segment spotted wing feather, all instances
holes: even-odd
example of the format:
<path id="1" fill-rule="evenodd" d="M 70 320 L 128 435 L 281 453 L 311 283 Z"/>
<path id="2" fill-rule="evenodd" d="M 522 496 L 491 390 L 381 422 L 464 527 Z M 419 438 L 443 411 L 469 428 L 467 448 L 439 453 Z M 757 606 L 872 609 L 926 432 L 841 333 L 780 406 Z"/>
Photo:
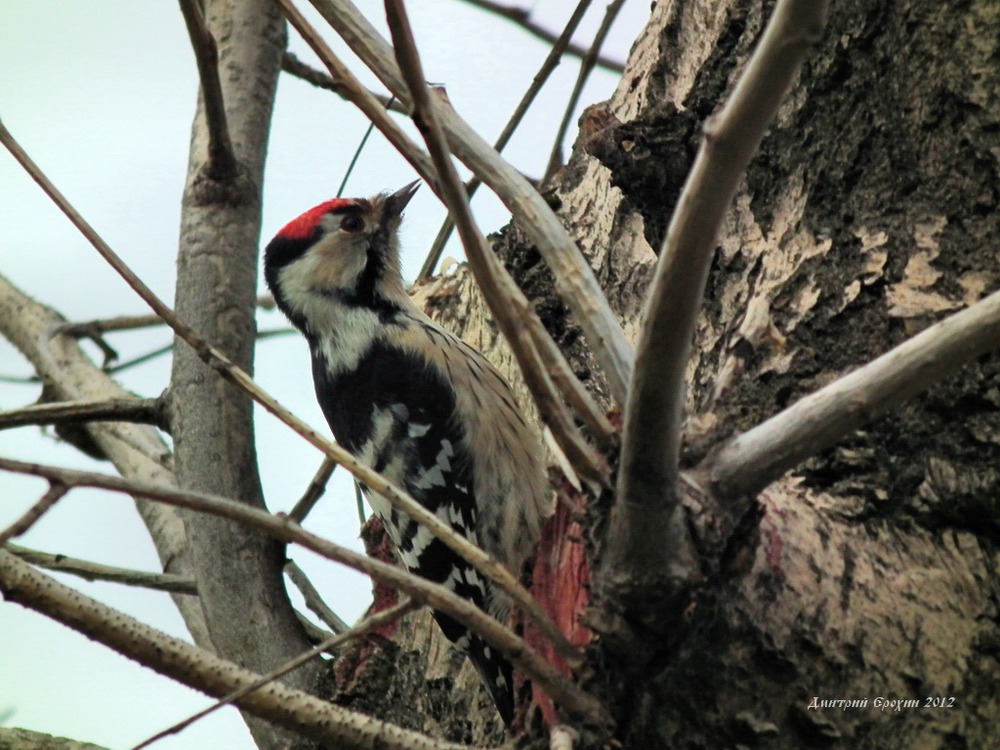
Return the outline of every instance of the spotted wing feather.
<path id="1" fill-rule="evenodd" d="M 383 343 L 376 343 L 359 361 L 356 368 L 330 378 L 330 370 L 319 354 L 314 370 L 321 406 L 337 440 L 362 461 L 400 486 L 467 540 L 477 544 L 476 511 L 472 462 L 462 447 L 467 444 L 460 422 L 454 418 L 455 394 L 434 370 L 412 354 Z M 490 582 L 423 527 L 393 509 L 385 499 L 365 488 L 366 497 L 392 537 L 404 566 L 489 612 Z M 446 637 L 470 656 L 506 723 L 511 720 L 513 711 L 513 681 L 511 665 L 478 637 L 448 615 L 433 612 Z"/>

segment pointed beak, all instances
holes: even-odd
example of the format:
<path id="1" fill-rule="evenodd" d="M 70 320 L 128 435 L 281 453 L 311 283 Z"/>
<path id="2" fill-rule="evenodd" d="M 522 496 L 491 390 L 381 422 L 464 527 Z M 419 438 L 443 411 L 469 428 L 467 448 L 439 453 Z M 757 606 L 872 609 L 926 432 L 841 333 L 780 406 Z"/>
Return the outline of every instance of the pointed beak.
<path id="1" fill-rule="evenodd" d="M 386 212 L 395 216 L 400 216 L 407 205 L 421 184 L 420 179 L 408 184 L 390 195 L 386 198 L 385 207 Z"/>

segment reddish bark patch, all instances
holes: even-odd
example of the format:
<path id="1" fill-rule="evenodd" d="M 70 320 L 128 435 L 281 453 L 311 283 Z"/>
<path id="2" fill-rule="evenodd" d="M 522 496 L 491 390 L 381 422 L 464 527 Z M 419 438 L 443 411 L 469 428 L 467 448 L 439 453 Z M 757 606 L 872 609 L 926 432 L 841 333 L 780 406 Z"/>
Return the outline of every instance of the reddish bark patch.
<path id="1" fill-rule="evenodd" d="M 367 555 L 372 558 L 393 565 L 397 564 L 393 544 L 384 528 L 382 521 L 376 516 L 371 516 L 361 529 L 361 536 Z M 399 601 L 399 591 L 394 588 L 373 580 L 373 602 L 366 613 L 367 617 L 396 605 Z M 389 638 L 398 630 L 399 619 L 393 621 L 372 630 L 371 633 Z"/>
<path id="2" fill-rule="evenodd" d="M 532 571 L 532 594 L 570 642 L 582 650 L 588 646 L 593 636 L 592 631 L 581 624 L 579 617 L 590 601 L 590 566 L 583 543 L 581 521 L 584 513 L 582 500 L 572 488 L 564 487 L 554 515 L 544 525 Z M 530 622 L 524 622 L 523 635 L 526 643 L 568 679 L 572 679 L 572 667 L 554 648 L 548 639 Z M 560 723 L 557 712 L 550 698 L 542 690 L 532 687 L 530 702 L 519 711 L 515 723 L 522 724 L 534 705 L 540 710 L 544 723 L 549 726 Z M 519 691 L 523 682 L 519 676 Z"/>

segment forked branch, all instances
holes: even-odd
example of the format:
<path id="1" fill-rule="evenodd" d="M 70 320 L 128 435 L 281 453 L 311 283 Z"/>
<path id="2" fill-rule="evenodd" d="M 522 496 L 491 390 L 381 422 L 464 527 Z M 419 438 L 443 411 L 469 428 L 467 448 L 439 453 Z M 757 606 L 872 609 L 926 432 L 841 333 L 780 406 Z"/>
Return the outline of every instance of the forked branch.
<path id="1" fill-rule="evenodd" d="M 219 59 L 217 45 L 208 27 L 199 0 L 180 0 L 180 4 L 194 52 L 201 83 L 202 98 L 209 136 L 209 157 L 207 172 L 214 180 L 224 181 L 233 178 L 237 172 L 237 163 L 229 131 L 221 82 L 218 69 Z"/>
<path id="2" fill-rule="evenodd" d="M 754 53 L 723 109 L 705 124 L 704 141 L 677 204 L 660 254 L 640 337 L 637 362 L 627 404 L 615 520 L 609 537 L 608 564 L 626 570 L 632 565 L 647 573 L 650 565 L 666 570 L 673 555 L 664 543 L 662 532 L 670 523 L 678 498 L 678 464 L 685 391 L 685 376 L 692 339 L 719 228 L 745 170 L 812 44 L 819 38 L 826 21 L 827 2 L 819 0 L 780 0 Z"/>

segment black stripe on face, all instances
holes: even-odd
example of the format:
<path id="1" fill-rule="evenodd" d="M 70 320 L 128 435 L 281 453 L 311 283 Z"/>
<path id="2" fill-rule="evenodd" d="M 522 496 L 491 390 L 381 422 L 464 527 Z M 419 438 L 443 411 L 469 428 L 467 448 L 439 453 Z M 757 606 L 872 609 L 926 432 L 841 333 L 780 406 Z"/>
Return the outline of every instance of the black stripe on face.
<path id="1" fill-rule="evenodd" d="M 317 219 L 308 233 L 290 236 L 280 233 L 274 237 L 264 250 L 263 261 L 265 281 L 278 306 L 299 330 L 305 330 L 305 319 L 291 309 L 282 291 L 280 284 L 281 270 L 303 257 L 324 235 L 323 218 L 330 215 L 362 214 L 365 208 L 357 204 L 345 204 L 331 209 Z"/>
<path id="2" fill-rule="evenodd" d="M 287 265 L 302 257 L 308 249 L 317 243 L 325 234 L 323 220 L 326 216 L 355 214 L 360 215 L 364 213 L 364 206 L 353 203 L 349 203 L 330 209 L 316 220 L 308 234 L 297 234 L 290 236 L 280 233 L 273 238 L 264 250 L 264 262 L 265 272 L 270 286 L 272 277 L 276 283 L 278 272 Z"/>
<path id="3" fill-rule="evenodd" d="M 264 274 L 267 285 L 274 299 L 277 306 L 299 330 L 304 331 L 306 322 L 303 316 L 292 310 L 281 288 L 279 278 L 281 270 L 291 263 L 302 257 L 315 242 L 321 230 L 317 227 L 309 238 L 301 239 L 291 239 L 280 236 L 275 237 L 266 247 L 264 253 Z"/>
<path id="4" fill-rule="evenodd" d="M 341 290 L 325 290 L 323 294 L 348 307 L 369 309 L 378 314 L 381 323 L 386 324 L 396 323 L 395 317 L 404 310 L 396 303 L 372 292 L 365 294 L 361 294 L 356 290 Z"/>

